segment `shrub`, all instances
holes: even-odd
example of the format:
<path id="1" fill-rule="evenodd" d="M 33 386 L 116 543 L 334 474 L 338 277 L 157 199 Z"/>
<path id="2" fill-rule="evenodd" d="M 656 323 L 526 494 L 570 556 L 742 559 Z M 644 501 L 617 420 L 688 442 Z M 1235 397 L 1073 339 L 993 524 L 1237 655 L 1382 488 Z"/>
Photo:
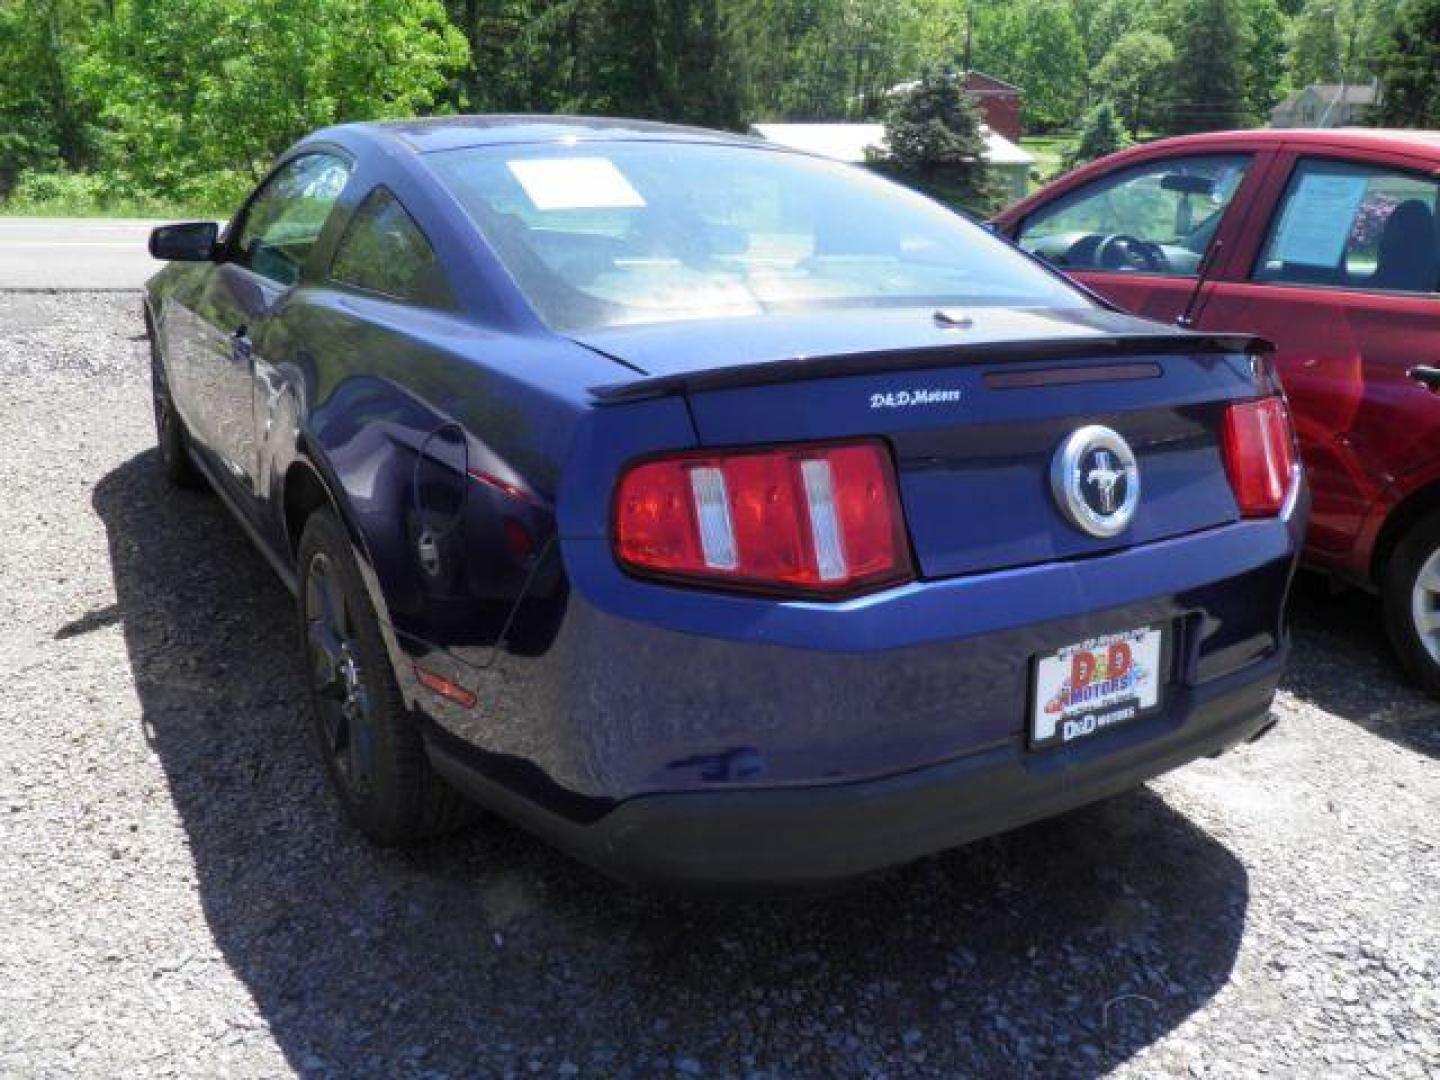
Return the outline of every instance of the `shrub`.
<path id="1" fill-rule="evenodd" d="M 1078 140 L 1066 153 L 1064 159 L 1067 170 L 1126 148 L 1131 142 L 1111 102 L 1105 98 L 1085 116 Z"/>
<path id="2" fill-rule="evenodd" d="M 965 89 L 956 71 L 942 66 L 929 69 L 920 80 L 899 95 L 885 121 L 887 151 L 872 162 L 884 172 L 940 200 L 982 215 L 992 209 L 997 197 L 989 176 L 980 110 L 975 100 Z"/>
<path id="3" fill-rule="evenodd" d="M 48 169 L 31 169 L 21 172 L 9 196 L 0 206 L 0 212 L 41 216 L 97 216 L 189 218 L 220 218 L 232 213 L 239 200 L 238 196 L 233 197 L 236 177 L 222 175 L 211 178 L 208 184 L 168 197 L 132 189 L 115 177 L 104 173 L 67 171 Z"/>

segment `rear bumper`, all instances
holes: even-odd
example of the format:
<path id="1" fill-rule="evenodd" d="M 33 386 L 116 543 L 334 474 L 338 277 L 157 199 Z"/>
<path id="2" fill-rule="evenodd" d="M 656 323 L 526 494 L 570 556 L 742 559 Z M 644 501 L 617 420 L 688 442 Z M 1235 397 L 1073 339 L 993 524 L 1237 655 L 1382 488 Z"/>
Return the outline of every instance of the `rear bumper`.
<path id="1" fill-rule="evenodd" d="M 1053 755 L 1028 754 L 1018 739 L 937 765 L 869 781 L 811 786 L 652 794 L 626 799 L 586 824 L 551 812 L 499 785 L 467 763 L 463 747 L 443 740 L 432 745 L 432 757 L 452 783 L 605 872 L 627 880 L 724 886 L 805 884 L 842 879 L 895 865 L 1032 822 L 1133 787 L 1199 757 L 1214 754 L 1259 735 L 1272 724 L 1269 709 L 1283 665 L 1284 649 L 1233 674 L 1198 687 L 1177 687 L 1166 714 L 1093 737 L 1072 751 Z"/>

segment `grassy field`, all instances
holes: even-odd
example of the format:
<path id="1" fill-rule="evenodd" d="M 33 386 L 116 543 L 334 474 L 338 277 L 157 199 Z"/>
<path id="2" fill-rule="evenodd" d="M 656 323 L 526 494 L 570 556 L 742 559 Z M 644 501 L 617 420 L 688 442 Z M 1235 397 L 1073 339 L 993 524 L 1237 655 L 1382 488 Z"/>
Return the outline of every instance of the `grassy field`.
<path id="1" fill-rule="evenodd" d="M 231 210 L 219 212 L 183 199 L 139 196 L 118 190 L 114 181 L 98 173 L 57 172 L 23 172 L 16 187 L 0 200 L 0 215 L 38 217 L 93 217 L 166 219 L 175 220 L 213 220 L 227 216 Z"/>
<path id="2" fill-rule="evenodd" d="M 1021 137 L 1019 145 L 1036 158 L 1032 171 L 1040 176 L 1043 182 L 1047 182 L 1063 171 L 1063 155 L 1075 138 L 1071 135 L 1049 135 L 1045 136 Z"/>
<path id="3" fill-rule="evenodd" d="M 75 218 L 125 218 L 179 221 L 224 220 L 231 211 L 208 210 L 164 200 L 138 199 L 98 199 L 57 198 L 59 199 L 0 201 L 0 217 Z"/>

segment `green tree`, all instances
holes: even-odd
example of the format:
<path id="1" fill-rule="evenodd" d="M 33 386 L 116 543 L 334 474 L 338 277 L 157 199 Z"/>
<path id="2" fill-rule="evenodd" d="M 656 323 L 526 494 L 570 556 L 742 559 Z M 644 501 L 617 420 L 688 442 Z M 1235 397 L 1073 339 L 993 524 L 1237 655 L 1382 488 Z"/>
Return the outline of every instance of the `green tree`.
<path id="1" fill-rule="evenodd" d="M 1181 27 L 1170 84 L 1173 91 L 1167 103 L 1170 132 L 1181 133 L 1240 127 L 1246 119 L 1243 64 L 1244 30 L 1237 0 L 1184 0 L 1178 11 Z"/>
<path id="2" fill-rule="evenodd" d="M 927 70 L 915 84 L 898 95 L 886 119 L 886 152 L 874 164 L 898 179 L 941 200 L 980 214 L 991 209 L 996 197 L 986 163 L 981 114 L 975 99 L 964 90 L 960 75 L 951 67 L 938 65 Z"/>
<path id="3" fill-rule="evenodd" d="M 1337 13 L 1339 6 L 1337 0 L 1307 0 L 1294 20 L 1291 29 L 1287 62 L 1293 84 L 1299 88 L 1314 82 L 1326 83 L 1339 82 L 1343 50 Z"/>
<path id="4" fill-rule="evenodd" d="M 1064 162 L 1067 169 L 1114 153 L 1132 144 L 1110 99 L 1104 99 L 1086 114 L 1078 140 L 1065 154 Z"/>
<path id="5" fill-rule="evenodd" d="M 75 86 L 74 70 L 85 54 L 91 24 L 100 16 L 98 6 L 88 0 L 12 0 L 0 3 L 0 197 L 6 193 L 25 168 L 67 166 L 75 169 L 89 164 L 92 158 L 89 104 Z"/>
<path id="6" fill-rule="evenodd" d="M 1020 86 L 1024 93 L 1024 117 L 1027 128 L 1038 130 L 1071 127 L 1077 122 L 1084 104 L 1088 60 L 1070 0 L 1021 0 L 1016 4 L 986 8 L 977 15 L 974 36 L 974 67 Z"/>
<path id="7" fill-rule="evenodd" d="M 1144 125 L 1156 121 L 1154 103 L 1162 94 L 1174 60 L 1174 50 L 1168 39 L 1152 31 L 1139 30 L 1129 32 L 1118 39 L 1106 53 L 1094 70 L 1094 82 L 1117 100 L 1132 134 L 1138 137 Z M 1087 116 L 1087 124 L 1095 119 L 1095 110 Z M 1103 104 L 1109 108 L 1111 102 L 1107 99 Z"/>
<path id="8" fill-rule="evenodd" d="M 1263 119 L 1284 94 L 1286 70 L 1285 62 L 1289 21 L 1276 0 L 1244 0 L 1243 12 L 1245 27 L 1243 50 L 1244 96 L 1246 110 L 1252 119 Z"/>
<path id="9" fill-rule="evenodd" d="M 1386 48 L 1396 25 L 1398 0 L 1306 0 L 1291 26 L 1287 64 L 1293 86 L 1300 87 L 1313 83 L 1340 83 L 1355 84 L 1368 81 L 1376 72 L 1376 58 Z"/>
<path id="10" fill-rule="evenodd" d="M 577 63 L 587 82 L 586 101 L 588 111 L 685 121 L 719 127 L 734 127 L 740 124 L 739 92 L 733 77 L 731 44 L 721 0 L 608 0 L 603 20 L 598 20 Z"/>
<path id="11" fill-rule="evenodd" d="M 446 84 L 446 72 L 464 63 L 466 43 L 448 22 L 441 0 L 279 0 L 116 0 L 114 18 L 96 32 L 93 55 L 76 72 L 87 93 L 99 103 L 101 163 L 128 190 L 225 205 L 260 176 L 274 155 L 311 129 L 346 120 L 415 115 L 431 106 Z"/>
<path id="12" fill-rule="evenodd" d="M 1399 12 L 1397 23 L 1389 40 L 1377 58 L 1383 91 L 1378 116 L 1380 122 L 1389 126 L 1431 128 L 1440 127 L 1440 0 L 1406 0 Z"/>
<path id="13" fill-rule="evenodd" d="M 871 117 L 889 108 L 889 91 L 930 65 L 953 57 L 960 49 L 964 30 L 959 10 L 947 0 L 730 0 L 733 65 L 738 71 L 747 114 L 753 118 L 837 119 Z"/>
<path id="14" fill-rule="evenodd" d="M 1133 30 L 1150 28 L 1140 24 L 1145 22 L 1143 10 L 1131 0 L 1103 0 L 1100 6 L 1091 14 L 1085 36 L 1085 46 L 1088 63 L 1092 69 L 1101 62 L 1105 55 L 1120 39 Z M 1092 82 L 1099 82 L 1097 76 Z"/>

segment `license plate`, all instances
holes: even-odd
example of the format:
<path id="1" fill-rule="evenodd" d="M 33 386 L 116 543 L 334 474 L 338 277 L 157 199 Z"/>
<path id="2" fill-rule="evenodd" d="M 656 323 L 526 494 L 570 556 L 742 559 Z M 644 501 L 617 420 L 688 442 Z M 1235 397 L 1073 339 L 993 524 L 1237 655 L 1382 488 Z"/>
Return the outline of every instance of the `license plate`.
<path id="1" fill-rule="evenodd" d="M 1165 632 L 1160 628 L 1147 627 L 1105 635 L 1071 645 L 1036 660 L 1030 737 L 1031 748 L 1045 748 L 1071 743 L 1135 719 L 1159 708 Z"/>

